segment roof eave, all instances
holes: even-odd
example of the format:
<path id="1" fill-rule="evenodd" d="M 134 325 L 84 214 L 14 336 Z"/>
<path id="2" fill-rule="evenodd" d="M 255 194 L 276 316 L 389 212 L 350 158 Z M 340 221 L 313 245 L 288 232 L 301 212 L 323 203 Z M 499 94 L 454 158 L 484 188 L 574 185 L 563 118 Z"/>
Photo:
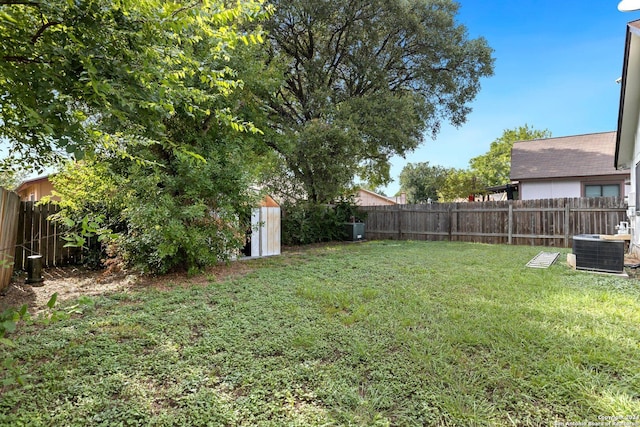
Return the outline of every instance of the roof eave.
<path id="1" fill-rule="evenodd" d="M 14 191 L 19 192 L 23 190 L 29 186 L 34 184 L 40 181 L 43 181 L 47 179 L 52 175 L 48 174 L 22 181 L 16 189 L 17 190 Z"/>
<path id="2" fill-rule="evenodd" d="M 635 78 L 630 79 L 629 76 L 640 76 L 640 21 L 634 21 L 627 24 L 625 47 L 621 85 L 621 90 L 616 141 L 616 146 L 614 163 L 615 169 L 628 169 L 632 166 L 634 154 L 634 148 L 635 135 L 638 124 L 638 120 L 640 112 L 640 104 L 637 99 L 640 99 L 640 82 Z"/>

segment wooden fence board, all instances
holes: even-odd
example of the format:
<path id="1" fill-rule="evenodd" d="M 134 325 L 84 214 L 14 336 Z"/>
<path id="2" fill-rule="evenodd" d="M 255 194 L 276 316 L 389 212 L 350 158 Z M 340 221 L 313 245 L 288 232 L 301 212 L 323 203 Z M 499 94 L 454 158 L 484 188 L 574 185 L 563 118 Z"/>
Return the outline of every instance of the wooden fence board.
<path id="1" fill-rule="evenodd" d="M 42 255 L 42 267 L 50 267 L 74 264 L 81 260 L 81 250 L 77 248 L 64 248 L 66 242 L 63 238 L 63 231 L 59 226 L 47 219 L 57 211 L 55 205 L 45 204 L 40 205 L 34 202 L 20 202 L 20 208 L 18 237 L 15 251 L 16 269 L 25 270 L 28 256 L 36 254 Z"/>
<path id="2" fill-rule="evenodd" d="M 0 187 L 0 291 L 4 290 L 9 284 L 15 267 L 15 263 L 14 250 L 17 238 L 18 228 L 18 213 L 20 205 L 20 201 L 17 194 Z"/>
<path id="3" fill-rule="evenodd" d="M 367 214 L 365 233 L 368 239 L 441 240 L 540 246 L 571 247 L 573 234 L 616 234 L 615 226 L 621 221 L 626 221 L 626 205 L 623 198 L 577 198 L 575 199 L 548 199 L 528 201 L 479 202 L 421 205 L 406 205 L 363 207 L 359 208 Z"/>

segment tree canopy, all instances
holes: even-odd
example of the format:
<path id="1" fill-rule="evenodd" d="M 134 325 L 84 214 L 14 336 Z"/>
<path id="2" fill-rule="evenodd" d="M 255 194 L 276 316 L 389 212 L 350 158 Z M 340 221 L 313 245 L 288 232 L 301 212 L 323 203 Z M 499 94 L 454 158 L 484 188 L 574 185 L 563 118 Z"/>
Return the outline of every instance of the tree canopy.
<path id="1" fill-rule="evenodd" d="M 429 199 L 445 202 L 465 198 L 473 194 L 485 194 L 487 187 L 504 185 L 510 183 L 511 150 L 515 142 L 551 137 L 550 130 L 537 130 L 526 124 L 513 129 L 506 129 L 501 136 L 492 142 L 487 153 L 473 158 L 469 161 L 470 169 L 448 169 L 441 166 L 430 166 L 428 162 L 414 164 L 410 163 L 405 166 L 400 175 L 401 189 L 407 192 L 408 198 L 411 203 L 422 203 Z"/>
<path id="2" fill-rule="evenodd" d="M 551 137 L 551 133 L 548 129 L 542 130 L 537 130 L 526 124 L 516 128 L 504 130 L 503 134 L 491 143 L 489 151 L 482 155 L 472 158 L 469 163 L 472 174 L 480 180 L 485 187 L 504 185 L 510 183 L 511 154 L 511 150 L 515 142 Z"/>
<path id="3" fill-rule="evenodd" d="M 53 157 L 72 155 L 78 158 L 95 151 L 122 152 L 123 148 L 133 145 L 169 144 L 165 130 L 165 120 L 175 114 L 177 106 L 188 105 L 188 113 L 199 119 L 202 129 L 219 121 L 241 127 L 226 110 L 209 107 L 239 84 L 223 61 L 238 43 L 259 41 L 262 37 L 259 28 L 252 32 L 241 30 L 241 26 L 265 15 L 267 11 L 262 0 L 244 0 L 232 3 L 219 0 L 205 0 L 189 3 L 160 0 L 102 0 L 80 1 L 38 0 L 28 1 L 8 0 L 0 3 L 0 37 L 3 41 L 3 50 L 0 56 L 0 138 L 8 142 L 11 163 L 30 161 L 41 167 Z"/>
<path id="4" fill-rule="evenodd" d="M 481 194 L 485 192 L 485 188 L 479 183 L 477 179 L 470 170 L 458 169 L 450 169 L 443 184 L 438 189 L 438 200 L 442 202 L 453 202 L 462 198 L 466 198 L 471 195 Z"/>
<path id="5" fill-rule="evenodd" d="M 160 274 L 175 268 L 198 269 L 229 258 L 245 244 L 248 212 L 256 195 L 250 189 L 252 168 L 248 166 L 259 131 L 251 122 L 238 118 L 242 112 L 249 113 L 243 79 L 258 80 L 256 66 L 240 61 L 263 39 L 260 27 L 246 24 L 267 16 L 268 10 L 261 0 L 238 1 L 206 0 L 188 3 L 159 0 L 138 0 L 67 2 L 44 0 L 29 2 L 3 2 L 0 11 L 2 39 L 10 41 L 9 48 L 0 55 L 0 121 L 0 135 L 9 140 L 12 165 L 19 160 L 35 160 L 41 167 L 51 156 L 85 158 L 83 163 L 72 163 L 54 178 L 62 207 L 57 219 L 72 229 L 71 244 L 84 245 L 87 235 L 99 235 L 104 245 L 96 261 L 109 254 L 123 264 Z"/>
<path id="6" fill-rule="evenodd" d="M 492 50 L 483 38 L 470 39 L 464 26 L 455 21 L 459 5 L 453 1 L 398 0 L 274 0 L 275 12 L 265 25 L 270 43 L 270 61 L 279 65 L 284 75 L 284 84 L 269 98 L 268 105 L 273 132 L 266 137 L 267 143 L 277 152 L 294 179 L 300 182 L 311 200 L 324 202 L 332 199 L 357 176 L 375 185 L 389 182 L 389 158 L 394 154 L 404 155 L 420 145 L 425 134 L 436 135 L 443 120 L 459 125 L 465 122 L 472 101 L 480 89 L 480 79 L 493 74 Z"/>
<path id="7" fill-rule="evenodd" d="M 399 178 L 400 180 L 401 190 L 406 192 L 408 203 L 425 203 L 429 201 L 437 201 L 439 196 L 438 193 L 444 185 L 450 172 L 450 170 L 440 166 L 430 166 L 428 161 L 414 164 L 410 163 L 405 166 L 402 171 Z"/>

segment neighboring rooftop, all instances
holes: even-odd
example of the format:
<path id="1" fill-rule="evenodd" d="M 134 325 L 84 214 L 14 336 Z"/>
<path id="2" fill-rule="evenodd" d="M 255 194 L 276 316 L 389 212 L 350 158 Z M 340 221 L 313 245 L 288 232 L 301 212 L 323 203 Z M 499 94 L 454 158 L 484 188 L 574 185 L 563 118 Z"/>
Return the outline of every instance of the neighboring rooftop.
<path id="1" fill-rule="evenodd" d="M 406 193 L 402 192 L 399 196 L 389 197 L 381 195 L 372 191 L 361 188 L 357 190 L 356 199 L 356 204 L 360 206 L 372 206 L 385 205 L 406 204 Z"/>
<path id="2" fill-rule="evenodd" d="M 608 132 L 516 142 L 512 150 L 510 179 L 514 180 L 594 176 L 615 175 L 628 175 L 628 171 L 616 170 L 614 163 L 616 144 L 616 131 Z"/>

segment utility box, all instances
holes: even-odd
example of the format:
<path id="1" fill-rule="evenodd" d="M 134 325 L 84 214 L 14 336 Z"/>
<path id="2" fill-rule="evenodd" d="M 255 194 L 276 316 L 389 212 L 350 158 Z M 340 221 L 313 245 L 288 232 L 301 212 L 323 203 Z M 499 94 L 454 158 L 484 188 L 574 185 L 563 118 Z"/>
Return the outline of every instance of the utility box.
<path id="1" fill-rule="evenodd" d="M 352 223 L 344 223 L 344 229 L 347 241 L 357 241 L 364 240 L 365 236 L 365 224 L 361 222 L 356 222 Z"/>

